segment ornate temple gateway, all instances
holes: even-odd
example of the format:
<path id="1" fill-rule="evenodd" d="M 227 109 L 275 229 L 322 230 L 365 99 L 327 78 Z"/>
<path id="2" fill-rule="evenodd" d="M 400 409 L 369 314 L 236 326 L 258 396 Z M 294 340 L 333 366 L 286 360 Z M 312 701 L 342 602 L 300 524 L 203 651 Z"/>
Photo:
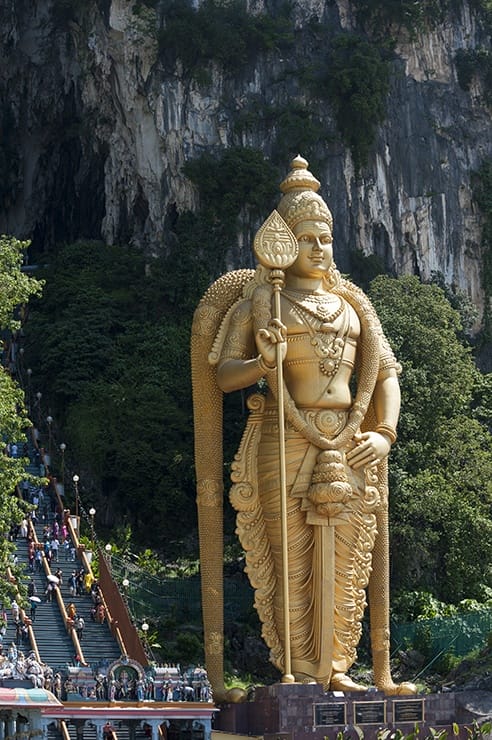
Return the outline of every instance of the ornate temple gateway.
<path id="1" fill-rule="evenodd" d="M 99 576 L 96 589 L 89 592 L 74 593 L 70 588 L 70 576 L 74 568 L 92 576 L 91 560 L 78 539 L 80 520 L 63 510 L 54 485 L 48 492 L 63 513 L 61 520 L 67 528 L 75 556 L 56 559 L 57 575 L 53 573 L 47 558 L 43 557 L 39 568 L 30 568 L 28 562 L 29 545 L 41 552 L 43 531 L 31 522 L 28 537 L 17 539 L 16 557 L 21 565 L 25 565 L 30 593 L 30 615 L 13 600 L 10 617 L 2 606 L 4 616 L 3 629 L 0 633 L 0 740 L 29 740 L 38 738 L 58 740 L 210 740 L 215 708 L 205 670 L 198 666 L 185 671 L 174 665 L 158 665 L 149 659 L 103 554 L 99 555 Z M 84 618 L 83 636 L 76 628 L 77 613 Z M 96 607 L 103 605 L 104 619 L 98 620 Z M 48 584 L 55 584 L 50 595 Z"/>
<path id="2" fill-rule="evenodd" d="M 119 736 L 134 740 L 145 737 L 156 740 L 160 737 L 169 740 L 210 740 L 212 720 L 216 707 L 211 703 L 196 702 L 122 701 L 60 701 L 50 692 L 43 688 L 0 688 L 0 740 L 27 740 L 57 736 L 65 738 L 73 737 L 79 740 L 89 735 L 100 740 L 116 740 Z"/>

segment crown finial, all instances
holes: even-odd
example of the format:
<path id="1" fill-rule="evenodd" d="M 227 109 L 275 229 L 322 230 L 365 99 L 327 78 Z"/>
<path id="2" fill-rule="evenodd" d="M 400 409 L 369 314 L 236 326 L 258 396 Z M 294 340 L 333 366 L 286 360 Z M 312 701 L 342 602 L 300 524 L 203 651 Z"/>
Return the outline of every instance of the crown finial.
<path id="1" fill-rule="evenodd" d="M 280 192 L 287 193 L 293 190 L 309 190 L 316 193 L 320 187 L 320 183 L 308 169 L 308 161 L 299 154 L 291 161 L 291 169 L 287 176 L 280 185 Z"/>

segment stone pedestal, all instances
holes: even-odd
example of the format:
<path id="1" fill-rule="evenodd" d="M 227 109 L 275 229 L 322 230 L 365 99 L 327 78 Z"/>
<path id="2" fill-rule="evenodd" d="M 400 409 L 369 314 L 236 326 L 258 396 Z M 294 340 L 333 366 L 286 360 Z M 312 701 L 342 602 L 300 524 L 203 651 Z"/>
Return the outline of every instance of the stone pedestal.
<path id="1" fill-rule="evenodd" d="M 387 696 L 375 690 L 363 692 L 325 692 L 320 684 L 275 684 L 256 689 L 254 699 L 244 704 L 223 704 L 214 723 L 214 729 L 249 735 L 262 735 L 265 740 L 326 740 L 336 737 L 338 732 L 349 731 L 356 726 L 363 731 L 365 740 L 375 740 L 381 729 L 399 729 L 404 733 L 410 733 L 418 724 L 424 737 L 429 727 L 451 730 L 453 722 L 459 722 L 459 712 L 455 693 L 409 696 Z"/>

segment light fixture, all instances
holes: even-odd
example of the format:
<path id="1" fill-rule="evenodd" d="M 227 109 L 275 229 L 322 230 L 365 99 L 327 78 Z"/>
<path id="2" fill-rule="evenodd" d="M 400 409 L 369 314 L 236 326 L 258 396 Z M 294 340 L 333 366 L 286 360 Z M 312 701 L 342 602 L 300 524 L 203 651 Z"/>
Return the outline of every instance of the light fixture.
<path id="1" fill-rule="evenodd" d="M 75 492 L 75 503 L 76 509 L 75 514 L 78 520 L 79 499 L 78 484 L 79 480 L 80 480 L 78 475 L 74 474 L 72 478 L 73 482 L 74 482 Z"/>

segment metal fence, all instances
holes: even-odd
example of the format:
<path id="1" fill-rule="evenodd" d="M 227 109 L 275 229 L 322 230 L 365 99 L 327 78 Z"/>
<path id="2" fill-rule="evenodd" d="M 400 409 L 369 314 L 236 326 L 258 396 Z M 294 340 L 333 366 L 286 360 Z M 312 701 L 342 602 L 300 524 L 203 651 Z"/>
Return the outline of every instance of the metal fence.
<path id="1" fill-rule="evenodd" d="M 135 564 L 115 557 L 112 564 L 113 575 L 118 583 L 135 621 L 156 618 L 167 618 L 183 623 L 201 621 L 201 596 L 199 575 L 184 579 L 174 578 L 158 578 L 145 573 Z M 492 609 L 486 609 L 453 616 L 416 621 L 404 624 L 392 623 L 391 628 L 392 652 L 411 648 L 419 651 L 432 662 L 442 653 L 451 653 L 457 656 L 463 656 L 486 645 L 492 632 Z M 244 620 L 253 608 L 253 590 L 245 580 L 224 579 L 224 615 L 226 620 Z"/>
<path id="2" fill-rule="evenodd" d="M 112 558 L 112 574 L 117 582 L 135 621 L 147 619 L 167 617 L 182 623 L 201 621 L 201 596 L 200 579 L 198 575 L 184 579 L 172 578 L 160 578 L 144 573 L 133 563 L 117 558 Z M 224 585 L 224 617 L 229 620 L 239 619 L 253 608 L 253 591 L 248 583 L 225 578 Z"/>
<path id="3" fill-rule="evenodd" d="M 414 648 L 427 656 L 437 656 L 444 653 L 451 653 L 457 656 L 464 656 L 474 650 L 479 649 L 487 645 L 492 629 L 492 609 L 486 609 L 452 616 L 421 620 L 406 624 L 393 624 L 391 633 L 394 649 Z"/>

